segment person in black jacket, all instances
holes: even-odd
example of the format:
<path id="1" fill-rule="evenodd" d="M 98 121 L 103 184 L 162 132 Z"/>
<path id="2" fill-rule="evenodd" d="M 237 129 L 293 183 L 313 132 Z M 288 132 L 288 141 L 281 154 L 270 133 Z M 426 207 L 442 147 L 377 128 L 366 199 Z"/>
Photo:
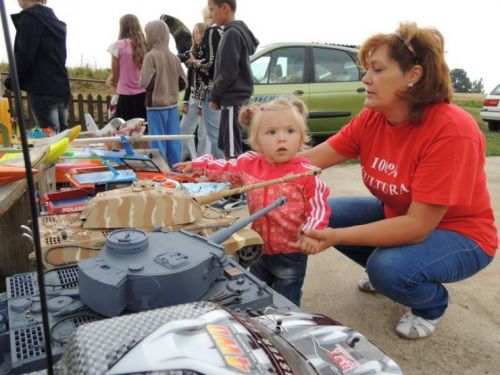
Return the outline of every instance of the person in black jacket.
<path id="1" fill-rule="evenodd" d="M 67 114 L 70 98 L 70 88 L 68 74 L 65 66 L 66 60 L 66 24 L 58 19 L 51 8 L 45 6 L 47 0 L 18 0 L 19 5 L 23 10 L 19 13 L 11 16 L 16 30 L 14 49 L 21 90 L 26 91 L 35 122 L 39 126 L 47 133 L 58 132 L 67 129 Z M 10 77 L 5 80 L 5 85 L 8 89 L 12 89 Z"/>
<path id="2" fill-rule="evenodd" d="M 215 62 L 215 69 L 210 106 L 215 109 L 222 108 L 218 141 L 219 147 L 224 153 L 226 159 L 235 158 L 243 152 L 242 129 L 238 121 L 238 115 L 240 107 L 248 103 L 253 92 L 253 82 L 249 58 L 255 51 L 259 42 L 243 21 L 235 20 L 236 0 L 208 0 L 208 6 L 212 14 L 215 23 L 220 26 L 224 26 L 224 32 L 220 41 Z"/>

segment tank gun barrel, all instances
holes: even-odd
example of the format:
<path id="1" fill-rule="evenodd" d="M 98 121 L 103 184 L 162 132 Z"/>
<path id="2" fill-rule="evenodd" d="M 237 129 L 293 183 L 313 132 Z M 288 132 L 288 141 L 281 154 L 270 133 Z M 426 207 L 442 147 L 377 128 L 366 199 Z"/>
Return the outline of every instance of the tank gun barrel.
<path id="1" fill-rule="evenodd" d="M 207 204 L 212 203 L 222 198 L 237 194 L 245 193 L 245 192 L 264 187 L 276 184 L 285 182 L 290 180 L 312 175 L 317 175 L 321 173 L 321 169 L 317 168 L 310 171 L 298 174 L 293 174 L 289 175 L 279 178 L 248 185 L 235 188 L 221 192 L 217 192 L 193 198 L 198 204 L 203 205 Z"/>
<path id="2" fill-rule="evenodd" d="M 282 196 L 274 202 L 253 214 L 245 218 L 242 218 L 232 225 L 226 228 L 220 230 L 208 237 L 210 241 L 220 244 L 227 239 L 231 237 L 231 235 L 244 227 L 255 220 L 266 214 L 273 209 L 284 204 L 287 200 L 286 196 Z"/>

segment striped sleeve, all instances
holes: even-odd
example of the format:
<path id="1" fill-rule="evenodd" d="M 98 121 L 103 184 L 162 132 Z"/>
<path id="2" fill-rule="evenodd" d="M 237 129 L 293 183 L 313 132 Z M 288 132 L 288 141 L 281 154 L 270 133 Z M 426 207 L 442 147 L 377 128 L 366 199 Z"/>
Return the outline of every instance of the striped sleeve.
<path id="1" fill-rule="evenodd" d="M 305 211 L 306 220 L 303 227 L 303 230 L 321 229 L 326 227 L 328 224 L 330 213 L 330 209 L 327 201 L 330 191 L 327 185 L 322 181 L 318 175 L 314 176 L 310 176 L 305 179 L 304 191 L 305 191 Z"/>
<path id="2" fill-rule="evenodd" d="M 249 152 L 241 155 L 236 159 L 225 160 L 223 159 L 215 159 L 212 154 L 207 154 L 193 160 L 192 165 L 193 170 L 200 171 L 211 180 L 229 182 L 232 184 L 242 184 L 242 175 L 245 171 L 245 165 L 248 165 L 247 161 L 252 158 Z"/>

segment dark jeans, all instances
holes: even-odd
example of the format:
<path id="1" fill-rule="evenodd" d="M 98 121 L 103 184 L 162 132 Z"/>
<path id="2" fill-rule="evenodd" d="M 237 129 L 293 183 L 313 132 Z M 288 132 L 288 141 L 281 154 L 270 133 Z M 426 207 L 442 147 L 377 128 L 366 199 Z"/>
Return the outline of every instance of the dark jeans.
<path id="1" fill-rule="evenodd" d="M 60 132 L 67 129 L 67 120 L 70 97 L 41 96 L 28 93 L 29 104 L 36 124 L 42 128 L 51 128 L 56 132 Z"/>
<path id="2" fill-rule="evenodd" d="M 307 263 L 307 255 L 300 253 L 291 253 L 289 254 L 264 255 L 259 259 L 257 263 L 250 268 L 250 272 L 266 283 L 266 284 L 298 306 L 300 306 L 300 302 L 302 294 L 302 287 L 306 273 Z"/>
<path id="3" fill-rule="evenodd" d="M 435 229 L 422 243 L 382 248 L 359 246 L 335 246 L 338 250 L 365 268 L 372 284 L 377 291 L 397 302 L 410 307 L 415 315 L 428 319 L 436 319 L 443 315 L 448 305 L 448 293 L 443 283 L 455 282 L 470 277 L 488 265 L 493 258 L 486 253 L 472 240 L 456 232 L 445 230 Z M 375 197 L 340 197 L 328 199 L 331 210 L 329 226 L 335 228 L 345 227 L 364 224 L 384 219 L 383 205 Z"/>

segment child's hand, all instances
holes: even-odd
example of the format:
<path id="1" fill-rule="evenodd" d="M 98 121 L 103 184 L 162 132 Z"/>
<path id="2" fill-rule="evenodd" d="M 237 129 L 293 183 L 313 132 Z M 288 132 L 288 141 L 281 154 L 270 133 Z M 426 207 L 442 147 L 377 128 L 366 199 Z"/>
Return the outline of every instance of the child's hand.
<path id="1" fill-rule="evenodd" d="M 188 161 L 184 162 L 180 162 L 173 165 L 174 168 L 179 170 L 183 173 L 187 173 L 192 172 L 193 168 L 192 167 L 192 162 Z"/>
<path id="2" fill-rule="evenodd" d="M 302 236 L 299 240 L 298 242 L 300 243 L 300 249 L 301 247 L 303 253 L 310 254 L 315 254 L 323 250 L 320 246 L 321 246 L 320 242 L 317 240 L 313 238 L 305 236 Z"/>
<path id="3" fill-rule="evenodd" d="M 297 241 L 289 243 L 289 246 L 302 252 L 310 255 L 312 254 L 316 254 L 322 251 L 335 244 L 334 238 L 334 230 L 331 228 L 326 228 L 321 230 L 314 230 L 305 232 L 302 236 L 298 237 Z"/>

